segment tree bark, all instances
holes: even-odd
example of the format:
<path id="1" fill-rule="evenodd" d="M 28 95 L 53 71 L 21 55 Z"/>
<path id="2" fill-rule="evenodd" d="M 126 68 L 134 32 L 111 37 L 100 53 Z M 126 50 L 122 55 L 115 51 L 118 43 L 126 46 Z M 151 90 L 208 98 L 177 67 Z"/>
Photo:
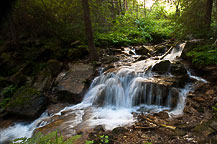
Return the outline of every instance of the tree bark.
<path id="1" fill-rule="evenodd" d="M 213 0 L 207 0 L 206 7 L 205 21 L 205 25 L 207 30 L 210 30 L 211 20 L 212 12 L 213 4 Z"/>
<path id="2" fill-rule="evenodd" d="M 94 61 L 98 60 L 98 56 L 95 45 L 94 46 L 94 41 L 92 28 L 90 14 L 89 1 L 87 0 L 82 0 L 82 4 L 84 16 L 84 20 L 86 33 L 88 44 L 89 51 L 89 55 L 91 60 Z"/>

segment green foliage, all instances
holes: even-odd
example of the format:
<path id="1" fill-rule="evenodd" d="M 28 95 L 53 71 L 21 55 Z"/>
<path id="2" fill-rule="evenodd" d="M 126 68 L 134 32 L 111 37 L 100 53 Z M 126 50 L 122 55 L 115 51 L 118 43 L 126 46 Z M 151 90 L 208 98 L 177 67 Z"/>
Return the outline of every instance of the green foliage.
<path id="1" fill-rule="evenodd" d="M 120 46 L 137 45 L 146 43 L 151 42 L 156 42 L 156 43 L 160 42 L 164 39 L 170 38 L 173 31 L 173 27 L 174 23 L 167 19 L 155 19 L 155 17 L 151 15 L 149 17 L 143 18 L 136 18 L 134 14 L 127 13 L 124 15 L 118 16 L 113 24 L 113 27 L 111 31 L 106 33 L 96 33 L 95 36 L 95 44 L 100 47 L 101 46 L 105 47 L 114 46 L 118 47 Z"/>
<path id="2" fill-rule="evenodd" d="M 202 66 L 207 65 L 217 65 L 217 52 L 216 45 L 208 44 L 204 45 L 200 45 L 196 46 L 193 50 L 187 53 L 187 57 L 188 56 L 192 57 L 192 62 L 193 64 Z"/>
<path id="3" fill-rule="evenodd" d="M 86 139 L 85 144 L 94 144 L 94 141 L 92 140 L 87 140 Z"/>
<path id="4" fill-rule="evenodd" d="M 16 139 L 11 143 L 14 144 L 72 144 L 78 139 L 82 136 L 81 135 L 77 135 L 70 138 L 66 140 L 65 141 L 61 135 L 59 136 L 57 132 L 58 131 L 53 131 L 55 132 L 52 132 L 46 135 L 42 135 L 42 133 L 39 133 L 41 132 L 35 134 L 32 138 L 20 138 Z"/>
<path id="5" fill-rule="evenodd" d="M 101 135 L 100 137 L 99 135 L 101 144 L 108 144 L 109 142 L 109 137 L 105 135 Z"/>
<path id="6" fill-rule="evenodd" d="M 37 95 L 38 97 L 40 94 L 40 92 L 32 88 L 26 87 L 24 86 L 20 88 L 14 93 L 14 97 L 10 99 L 9 104 L 8 102 L 7 107 L 22 106 L 29 102 L 33 96 Z"/>

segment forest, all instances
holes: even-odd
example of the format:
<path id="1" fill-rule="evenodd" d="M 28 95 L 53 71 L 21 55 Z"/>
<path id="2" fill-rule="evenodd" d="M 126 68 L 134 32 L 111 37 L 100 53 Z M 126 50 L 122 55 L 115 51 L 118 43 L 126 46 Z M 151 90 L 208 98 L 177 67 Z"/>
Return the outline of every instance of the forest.
<path id="1" fill-rule="evenodd" d="M 9 0 L 0 4 L 0 144 L 47 144 L 51 143 L 60 144 L 87 144 L 140 143 L 144 144 L 167 143 L 217 143 L 217 13 L 217 0 L 87 0 Z"/>

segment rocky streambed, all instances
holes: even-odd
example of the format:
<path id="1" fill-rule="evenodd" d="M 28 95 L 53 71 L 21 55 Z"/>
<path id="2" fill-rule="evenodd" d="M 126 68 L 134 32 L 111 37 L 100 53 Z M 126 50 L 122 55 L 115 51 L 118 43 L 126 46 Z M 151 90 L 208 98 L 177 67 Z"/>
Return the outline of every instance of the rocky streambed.
<path id="1" fill-rule="evenodd" d="M 68 65 L 68 69 L 58 74 L 54 81 L 48 77 L 37 77 L 43 81 L 43 86 L 38 80 L 32 85 L 36 87 L 38 83 L 40 89 L 47 88 L 50 90 L 44 96 L 51 103 L 48 107 L 46 112 L 33 122 L 27 123 L 19 122 L 15 124 L 9 120 L 5 120 L 1 121 L 2 125 L 6 124 L 11 127 L 0 130 L 1 143 L 5 143 L 13 138 L 25 136 L 29 137 L 36 132 L 40 132 L 47 134 L 53 131 L 58 130 L 66 139 L 77 134 L 82 134 L 82 138 L 79 139 L 77 143 L 85 143 L 86 140 L 94 140 L 95 143 L 100 143 L 100 136 L 105 135 L 109 137 L 109 143 L 144 143 L 148 142 L 155 143 L 197 143 L 216 142 L 216 122 L 213 118 L 212 107 L 216 102 L 216 94 L 217 88 L 214 83 L 210 83 L 199 77 L 192 76 L 191 72 L 187 69 L 188 65 L 178 62 L 186 43 L 171 47 L 174 42 L 168 41 L 160 45 L 131 47 L 116 49 L 111 49 L 107 52 L 102 52 L 102 62 L 97 62 L 95 65 L 102 67 L 97 71 L 101 74 L 94 79 L 90 86 L 90 82 L 97 74 L 91 64 L 78 62 Z M 27 107 L 15 108 L 24 113 Z M 50 66 L 47 71 L 55 71 L 55 67 Z M 18 135 L 17 131 L 23 131 L 23 135 Z M 8 111 L 6 117 L 13 114 Z M 50 80 L 50 85 L 45 84 Z M 107 56 L 108 52 L 113 56 Z M 20 114 L 15 111 L 14 114 Z"/>

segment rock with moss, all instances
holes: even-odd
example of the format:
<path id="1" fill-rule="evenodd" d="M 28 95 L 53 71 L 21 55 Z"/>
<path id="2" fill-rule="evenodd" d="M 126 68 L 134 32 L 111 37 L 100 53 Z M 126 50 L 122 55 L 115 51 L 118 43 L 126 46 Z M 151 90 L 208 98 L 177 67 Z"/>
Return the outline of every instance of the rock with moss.
<path id="1" fill-rule="evenodd" d="M 13 117 L 26 118 L 33 119 L 37 117 L 46 109 L 47 103 L 47 99 L 43 94 L 36 90 L 32 88 L 26 87 L 22 87 L 18 89 L 14 95 L 10 100 L 6 107 L 7 115 L 5 116 L 9 117 Z"/>

